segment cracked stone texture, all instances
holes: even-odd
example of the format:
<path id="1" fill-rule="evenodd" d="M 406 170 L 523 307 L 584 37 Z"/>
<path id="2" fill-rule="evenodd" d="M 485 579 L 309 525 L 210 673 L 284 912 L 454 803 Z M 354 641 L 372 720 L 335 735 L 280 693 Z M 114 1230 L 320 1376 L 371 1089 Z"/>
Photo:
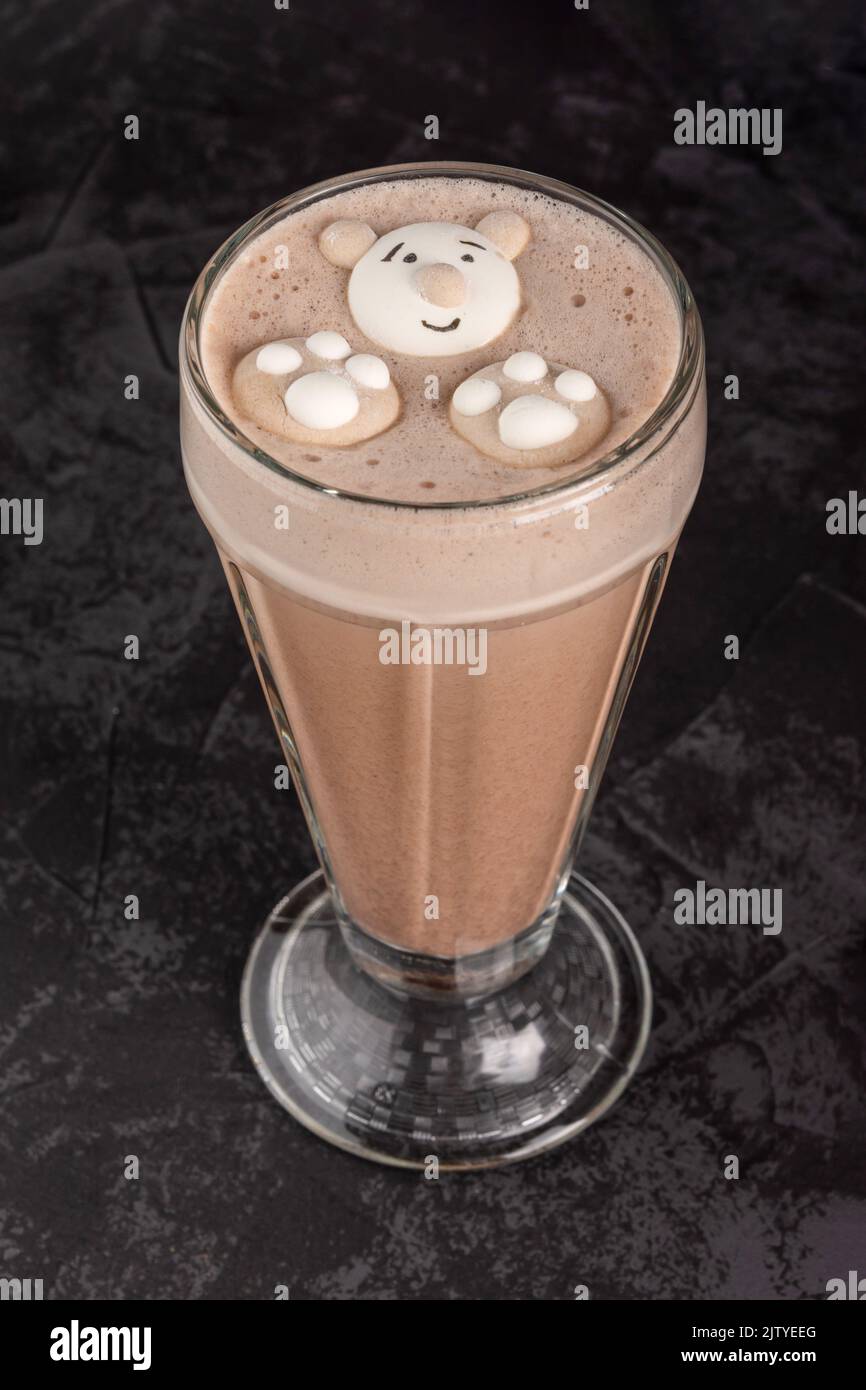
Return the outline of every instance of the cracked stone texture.
<path id="1" fill-rule="evenodd" d="M 63 13 L 42 1 L 4 7 L 5 60 L 15 88 L 13 134 L 3 151 L 6 212 L 1 228 L 3 495 L 45 497 L 45 543 L 0 538 L 2 965 L 0 972 L 0 1273 L 43 1278 L 49 1298 L 269 1298 L 285 1282 L 296 1299 L 568 1299 L 579 1282 L 596 1298 L 821 1298 L 828 1279 L 864 1267 L 866 1245 L 862 651 L 866 642 L 864 538 L 826 535 L 825 500 L 862 485 L 861 364 L 863 189 L 855 168 L 865 132 L 863 23 L 848 5 L 623 4 L 543 7 L 294 0 L 288 12 L 259 7 L 113 5 Z M 276 747 L 215 556 L 183 489 L 176 435 L 176 333 L 187 290 L 208 253 L 254 211 L 301 184 L 352 168 L 436 156 L 532 167 L 593 189 L 651 226 L 686 268 L 707 325 L 711 428 L 709 463 L 597 807 L 581 866 L 626 909 L 649 958 L 656 991 L 655 1029 L 641 1075 L 608 1119 L 553 1155 L 510 1170 L 433 1182 L 359 1162 L 318 1142 L 276 1108 L 252 1070 L 240 1036 L 236 989 L 250 938 L 279 891 L 311 870 L 314 858 L 294 795 L 273 790 Z M 696 100 L 783 108 L 784 153 L 673 145 L 673 111 Z M 701 878 L 714 885 L 781 887 L 784 930 L 674 926 L 673 892 Z M 126 634 L 140 635 L 141 660 L 121 659 Z M 141 400 L 123 400 L 123 377 L 140 375 Z M 123 919 L 126 894 L 140 895 L 141 921 Z M 438 145 L 422 138 L 427 113 L 441 119 Z M 123 1179 L 124 1155 L 140 1156 L 141 1180 Z M 740 376 L 740 401 L 722 398 L 727 373 Z M 142 123 L 137 144 L 121 138 L 128 113 Z M 738 1182 L 720 1175 L 730 1153 L 741 1158 Z M 741 639 L 739 662 L 722 657 L 730 633 Z"/>

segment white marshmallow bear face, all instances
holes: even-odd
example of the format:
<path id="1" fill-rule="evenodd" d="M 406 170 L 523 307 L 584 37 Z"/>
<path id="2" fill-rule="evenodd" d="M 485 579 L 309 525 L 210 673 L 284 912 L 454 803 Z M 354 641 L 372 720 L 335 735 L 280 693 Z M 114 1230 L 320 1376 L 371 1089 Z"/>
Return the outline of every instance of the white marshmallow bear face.
<path id="1" fill-rule="evenodd" d="M 395 353 L 410 356 L 451 356 L 480 348 L 498 338 L 511 324 L 521 305 L 520 281 L 511 261 L 525 248 L 531 230 L 517 213 L 504 211 L 488 214 L 474 229 L 446 222 L 416 223 L 398 228 L 376 239 L 374 231 L 361 222 L 334 222 L 322 232 L 318 244 L 327 260 L 351 270 L 347 301 L 355 323 L 370 340 Z"/>

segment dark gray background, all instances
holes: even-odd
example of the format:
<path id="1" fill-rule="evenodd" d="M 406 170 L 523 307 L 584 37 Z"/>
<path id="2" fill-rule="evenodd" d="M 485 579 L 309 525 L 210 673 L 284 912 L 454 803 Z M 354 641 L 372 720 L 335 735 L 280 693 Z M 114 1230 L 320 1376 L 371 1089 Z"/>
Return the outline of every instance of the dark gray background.
<path id="1" fill-rule="evenodd" d="M 46 534 L 39 548 L 2 536 L 2 970 L 0 974 L 0 1274 L 43 1278 L 50 1298 L 269 1298 L 285 1282 L 296 1299 L 568 1299 L 579 1282 L 597 1299 L 823 1298 L 827 1279 L 866 1269 L 864 1141 L 863 793 L 862 656 L 866 631 L 865 538 L 827 535 L 825 501 L 862 483 L 863 141 L 866 52 L 855 3 L 592 3 L 588 14 L 561 0 L 541 5 L 402 0 L 208 3 L 4 4 L 8 121 L 0 283 L 3 496 L 44 496 Z M 707 326 L 711 437 L 708 465 L 596 812 L 582 867 L 627 911 L 648 955 L 657 995 L 654 1033 L 641 1076 L 608 1119 L 551 1157 L 493 1174 L 425 1180 L 357 1161 L 316 1141 L 274 1105 L 251 1068 L 241 1040 L 236 989 L 250 938 L 276 897 L 314 865 L 295 795 L 272 788 L 277 749 L 214 552 L 184 492 L 176 435 L 178 321 L 193 277 L 217 244 L 254 211 L 307 182 L 373 164 L 440 157 L 521 165 L 592 189 L 649 225 L 680 260 Z M 784 108 L 784 152 L 674 146 L 673 110 L 697 102 Z M 672 925 L 673 892 L 695 882 L 784 888 L 784 932 Z M 139 634 L 141 660 L 122 659 L 125 634 Z M 124 401 L 123 377 L 140 375 L 141 400 Z M 124 921 L 123 898 L 140 895 L 141 921 Z M 726 373 L 740 376 L 740 401 L 722 399 Z M 141 1180 L 123 1179 L 125 1154 L 140 1156 Z M 725 635 L 741 637 L 741 660 L 723 659 Z M 123 140 L 127 113 L 140 116 L 141 140 Z M 428 113 L 442 123 L 437 145 L 422 138 Z M 740 1156 L 740 1181 L 721 1177 L 729 1153 Z"/>

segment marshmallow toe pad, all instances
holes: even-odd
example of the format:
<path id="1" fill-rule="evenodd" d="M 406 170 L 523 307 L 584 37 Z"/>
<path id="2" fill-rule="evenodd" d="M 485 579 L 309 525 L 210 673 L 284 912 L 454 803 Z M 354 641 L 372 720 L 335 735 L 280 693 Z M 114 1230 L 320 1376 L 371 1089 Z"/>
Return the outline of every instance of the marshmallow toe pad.
<path id="1" fill-rule="evenodd" d="M 449 409 L 449 419 L 455 431 L 487 456 L 516 468 L 558 468 L 579 458 L 603 440 L 611 425 L 611 412 L 606 396 L 588 374 L 545 361 L 539 354 L 520 351 L 504 362 L 494 363 L 473 374 L 456 388 Z"/>
<path id="2" fill-rule="evenodd" d="M 233 397 L 240 412 L 264 430 L 295 443 L 345 447 L 374 438 L 390 427 L 400 413 L 400 399 L 385 361 L 370 354 L 355 354 L 341 334 L 319 331 L 306 339 L 296 338 L 269 343 L 252 350 L 236 366 L 233 379 Z"/>

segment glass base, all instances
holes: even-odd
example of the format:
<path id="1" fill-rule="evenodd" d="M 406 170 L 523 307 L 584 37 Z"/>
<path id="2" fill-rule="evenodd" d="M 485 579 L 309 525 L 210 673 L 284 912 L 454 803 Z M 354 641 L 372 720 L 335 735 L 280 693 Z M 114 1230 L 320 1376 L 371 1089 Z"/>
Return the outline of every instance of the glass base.
<path id="1" fill-rule="evenodd" d="M 403 996 L 410 995 L 444 1004 L 473 1000 L 505 987 L 520 978 L 538 962 L 548 949 L 559 908 L 558 896 L 541 917 L 516 937 L 484 951 L 448 958 L 398 949 L 371 936 L 340 914 L 340 929 L 345 943 L 357 966 L 383 986 Z"/>
<path id="2" fill-rule="evenodd" d="M 580 875 L 570 877 L 547 951 L 527 973 L 494 993 L 448 1003 L 396 993 L 358 968 L 346 944 L 321 871 L 300 883 L 272 912 L 254 944 L 245 969 L 241 994 L 242 1029 L 253 1061 L 272 1094 L 300 1122 L 322 1138 L 361 1157 L 401 1167 L 450 1170 L 488 1168 L 542 1153 L 586 1128 L 613 1106 L 635 1072 L 648 1039 L 652 993 L 644 958 L 626 922 L 609 900 Z"/>

